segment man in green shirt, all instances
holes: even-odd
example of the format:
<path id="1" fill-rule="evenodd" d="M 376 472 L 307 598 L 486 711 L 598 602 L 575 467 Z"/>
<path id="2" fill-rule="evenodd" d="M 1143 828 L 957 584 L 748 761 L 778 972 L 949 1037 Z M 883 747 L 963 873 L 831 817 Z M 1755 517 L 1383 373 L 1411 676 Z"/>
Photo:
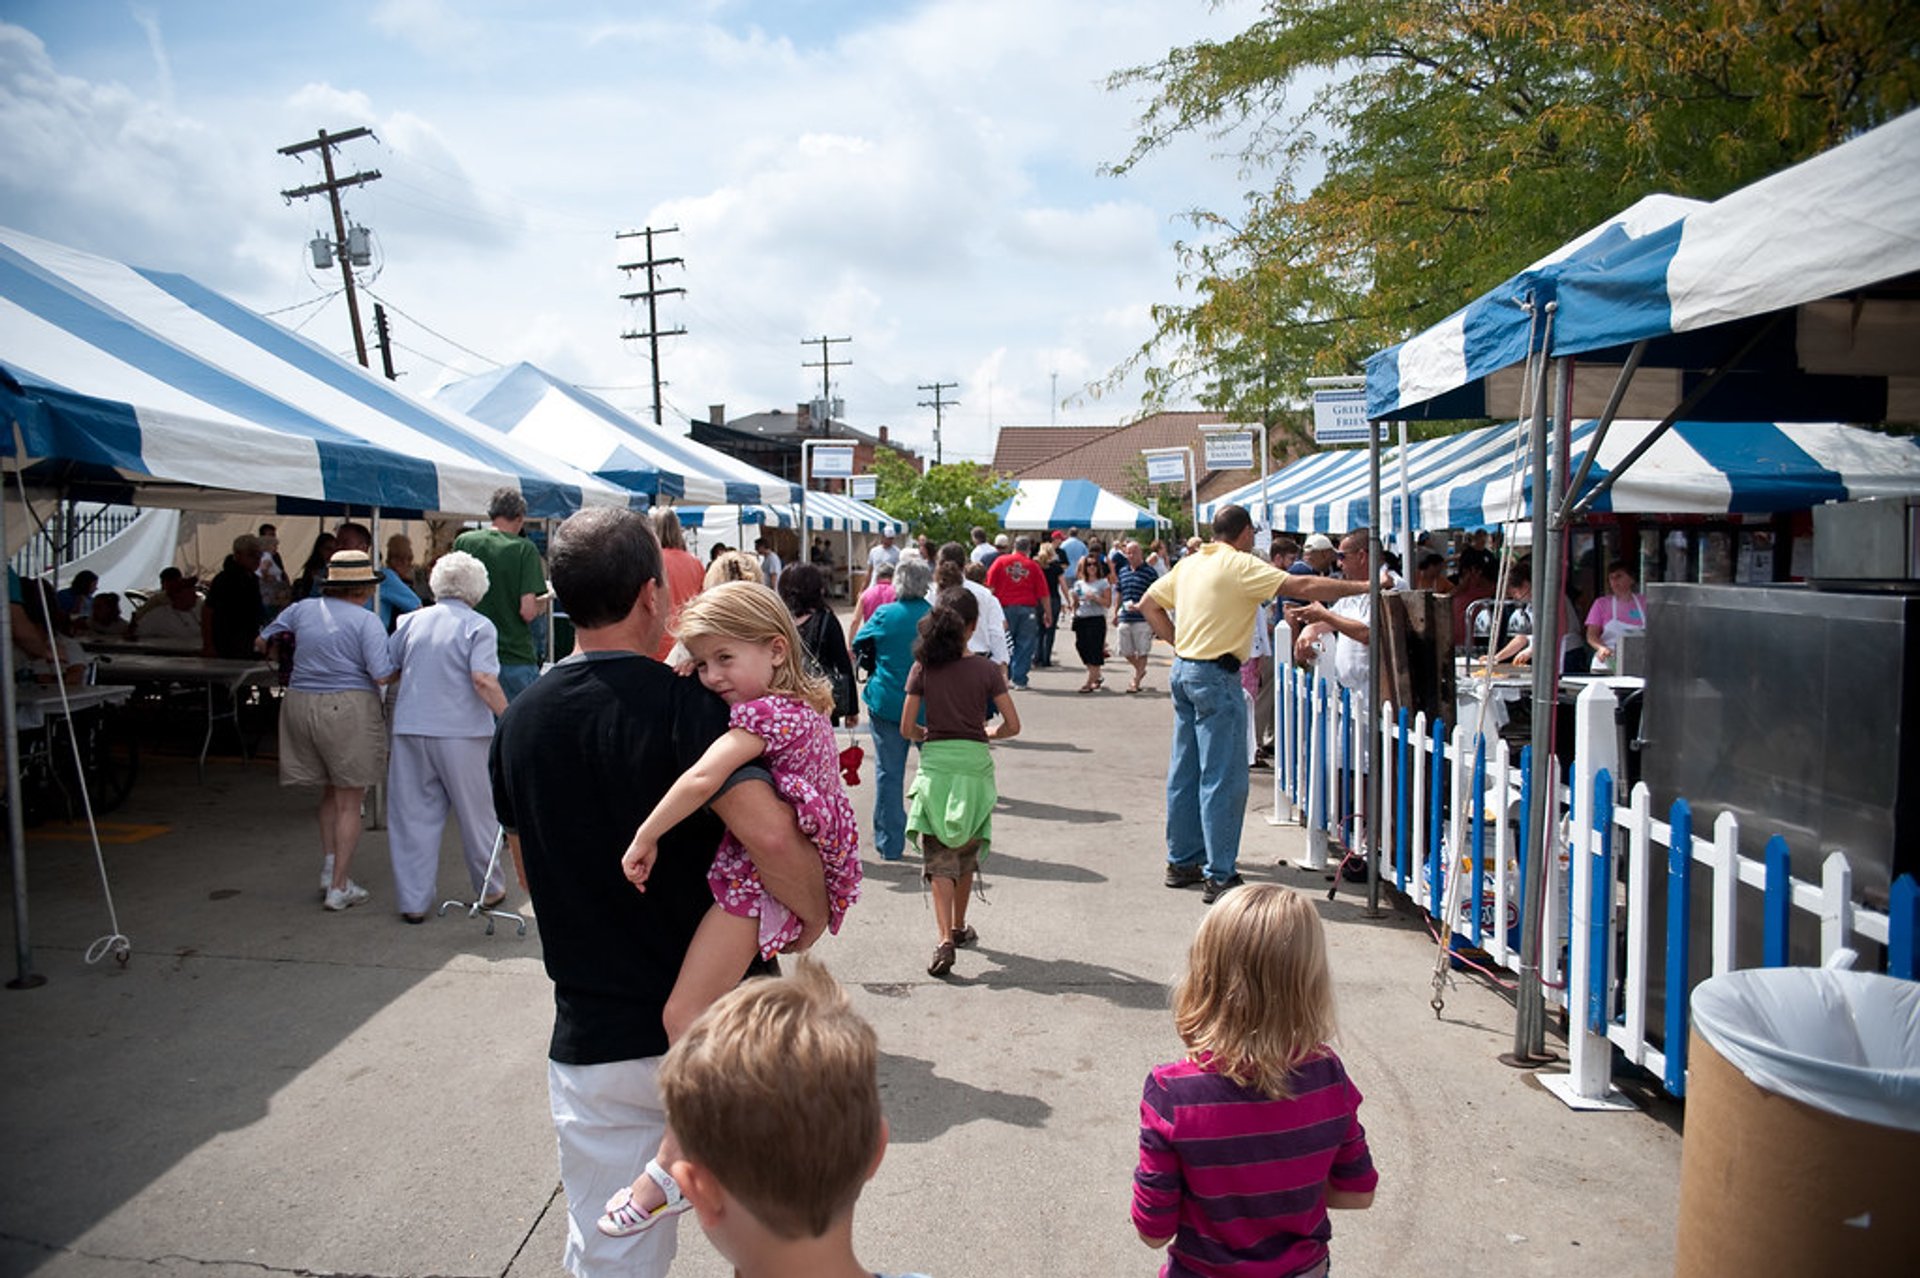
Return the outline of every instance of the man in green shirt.
<path id="1" fill-rule="evenodd" d="M 493 494 L 489 506 L 490 528 L 465 531 L 456 538 L 454 548 L 474 556 L 487 568 L 488 590 L 476 610 L 495 625 L 500 666 L 499 682 L 509 701 L 534 682 L 540 671 L 529 623 L 539 612 L 539 598 L 547 589 L 538 549 L 521 535 L 526 519 L 526 502 L 518 491 L 504 487 Z"/>

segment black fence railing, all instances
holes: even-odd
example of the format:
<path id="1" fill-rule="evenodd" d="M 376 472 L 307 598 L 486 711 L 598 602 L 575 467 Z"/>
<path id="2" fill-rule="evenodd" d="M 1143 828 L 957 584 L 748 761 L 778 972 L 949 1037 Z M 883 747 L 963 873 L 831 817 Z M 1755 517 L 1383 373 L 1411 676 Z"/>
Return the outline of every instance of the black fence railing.
<path id="1" fill-rule="evenodd" d="M 129 506 L 77 503 L 54 508 L 44 525 L 34 531 L 12 557 L 11 565 L 24 580 L 43 576 L 57 563 L 63 566 L 100 549 L 130 526 L 141 512 Z"/>

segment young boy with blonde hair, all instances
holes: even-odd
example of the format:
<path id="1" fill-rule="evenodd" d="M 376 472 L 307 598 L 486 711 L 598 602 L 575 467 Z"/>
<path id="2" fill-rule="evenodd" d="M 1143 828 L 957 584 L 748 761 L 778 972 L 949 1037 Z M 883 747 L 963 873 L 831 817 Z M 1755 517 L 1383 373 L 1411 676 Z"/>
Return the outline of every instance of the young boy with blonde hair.
<path id="1" fill-rule="evenodd" d="M 877 1088 L 877 1035 L 822 965 L 801 958 L 791 976 L 751 980 L 718 999 L 668 1052 L 658 1078 L 667 1118 L 683 1154 L 669 1169 L 716 1249 L 746 1278 L 875 1278 L 856 1258 L 852 1248 L 853 1209 L 862 1189 L 878 1168 L 888 1137 Z"/>

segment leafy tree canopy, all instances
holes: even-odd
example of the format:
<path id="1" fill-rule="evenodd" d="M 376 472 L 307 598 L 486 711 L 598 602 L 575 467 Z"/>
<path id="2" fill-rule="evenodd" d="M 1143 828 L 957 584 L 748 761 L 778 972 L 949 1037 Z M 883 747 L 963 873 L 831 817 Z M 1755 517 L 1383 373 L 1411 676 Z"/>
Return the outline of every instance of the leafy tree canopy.
<path id="1" fill-rule="evenodd" d="M 971 528 L 978 525 L 992 534 L 1001 528 L 993 509 L 1014 495 L 1016 485 L 977 463 L 955 463 L 930 466 L 924 474 L 892 450 L 876 450 L 874 469 L 877 476 L 876 507 L 909 524 L 915 532 L 928 536 L 936 545 L 953 540 L 967 545 Z"/>
<path id="2" fill-rule="evenodd" d="M 1296 413 L 1306 376 L 1359 372 L 1366 356 L 1445 316 L 1538 257 L 1653 191 L 1713 199 L 1913 108 L 1920 99 L 1920 7 L 1911 0 L 1534 0 L 1409 0 L 1389 5 L 1373 0 L 1267 0 L 1259 20 L 1234 38 L 1173 49 L 1163 61 L 1116 73 L 1110 88 L 1149 91 L 1137 141 L 1113 171 L 1125 172 L 1182 133 L 1228 141 L 1253 188 L 1240 211 L 1191 210 L 1198 235 L 1178 248 L 1190 302 L 1156 307 L 1156 333 L 1113 378 L 1144 365 L 1150 403 L 1195 390 L 1204 406 L 1267 420 L 1277 435 L 1305 424 Z"/>

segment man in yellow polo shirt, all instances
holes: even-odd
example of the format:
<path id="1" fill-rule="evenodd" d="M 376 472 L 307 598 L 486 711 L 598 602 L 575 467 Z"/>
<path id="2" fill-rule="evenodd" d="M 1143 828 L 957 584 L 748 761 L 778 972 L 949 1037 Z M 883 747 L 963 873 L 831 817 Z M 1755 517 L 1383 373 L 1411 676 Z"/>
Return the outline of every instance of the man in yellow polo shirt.
<path id="1" fill-rule="evenodd" d="M 1250 653 L 1259 604 L 1275 595 L 1325 603 L 1368 590 L 1368 583 L 1288 574 L 1250 554 L 1255 532 L 1247 510 L 1230 504 L 1216 512 L 1211 542 L 1179 562 L 1147 591 L 1139 607 L 1155 634 L 1174 646 L 1176 656 L 1170 681 L 1175 721 L 1166 794 L 1167 887 L 1181 888 L 1204 882 L 1203 899 L 1209 904 L 1243 882 L 1236 869 L 1249 778 L 1246 705 L 1237 670 Z"/>

